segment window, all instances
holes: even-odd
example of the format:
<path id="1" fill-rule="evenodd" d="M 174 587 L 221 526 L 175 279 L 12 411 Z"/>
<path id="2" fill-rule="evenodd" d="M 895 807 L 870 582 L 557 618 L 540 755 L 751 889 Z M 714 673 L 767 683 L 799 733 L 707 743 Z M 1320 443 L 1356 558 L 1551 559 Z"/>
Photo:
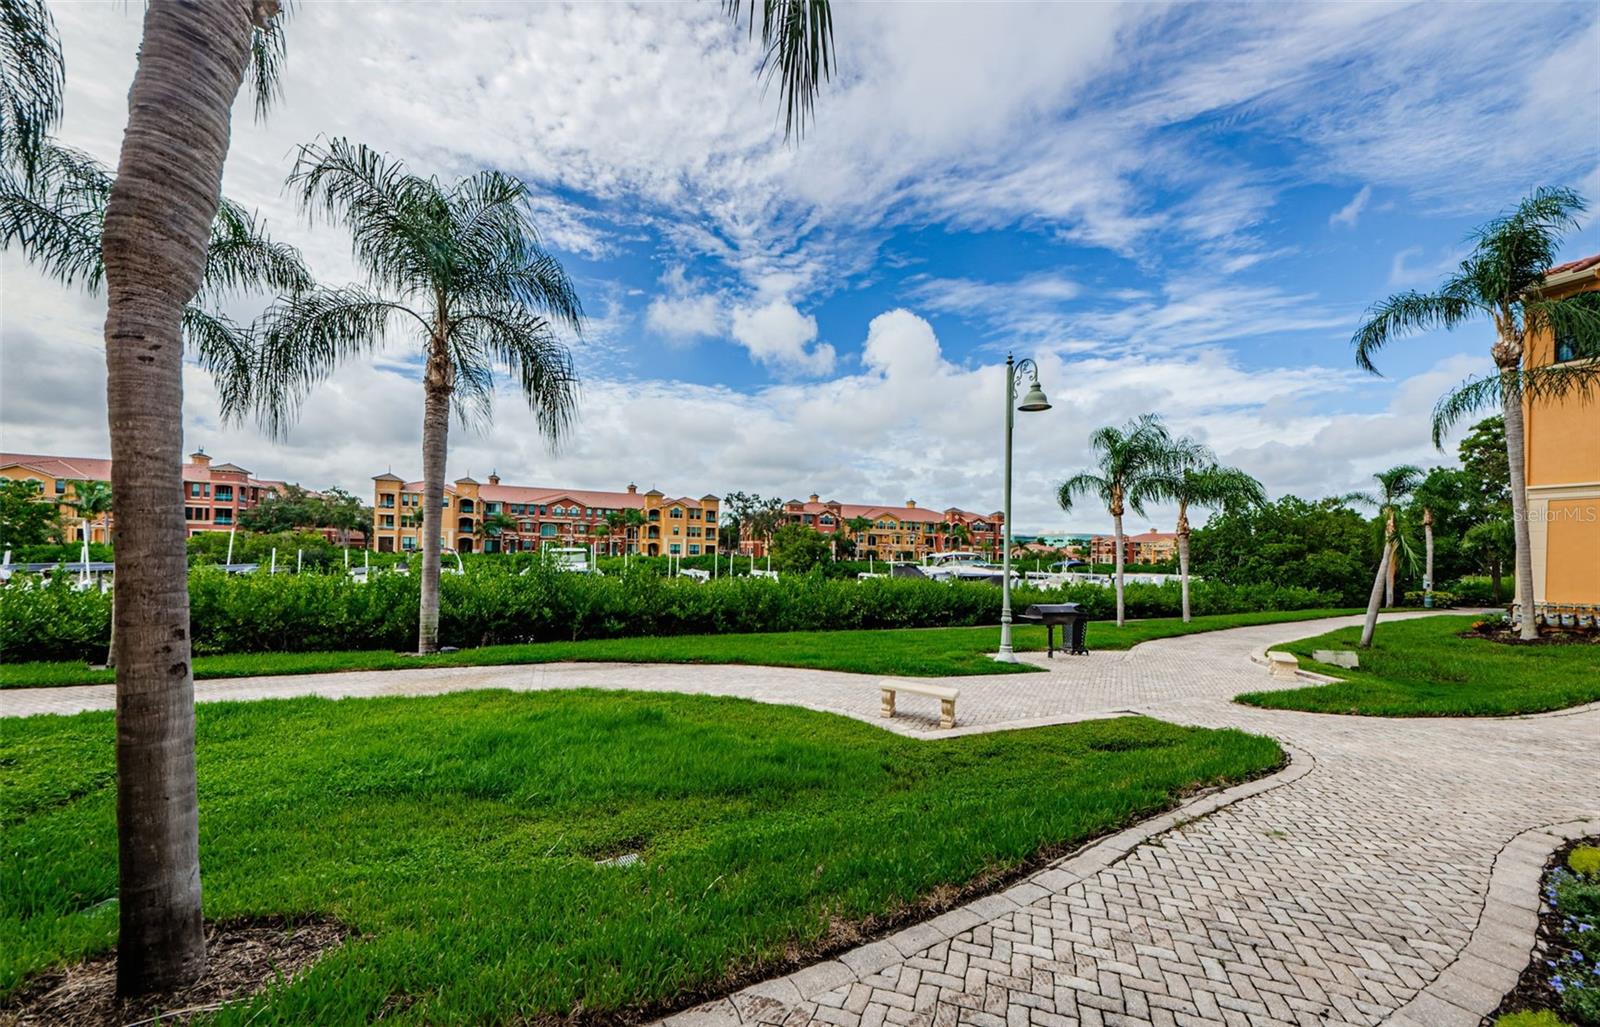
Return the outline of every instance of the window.
<path id="1" fill-rule="evenodd" d="M 1558 333 L 1555 340 L 1555 363 L 1563 363 L 1578 359 L 1578 352 L 1577 341 L 1570 334 Z"/>
<path id="2" fill-rule="evenodd" d="M 670 554 L 679 555 L 681 551 L 680 545 L 677 543 L 671 543 L 669 547 Z"/>
<path id="3" fill-rule="evenodd" d="M 232 510 L 221 509 L 216 511 L 216 515 L 214 523 L 220 525 L 232 525 Z"/>
<path id="4" fill-rule="evenodd" d="M 557 532 L 557 525 L 550 523 L 540 524 L 539 532 L 540 536 L 547 538 L 556 536 Z"/>
<path id="5" fill-rule="evenodd" d="M 832 525 L 836 522 L 831 515 L 825 514 L 819 518 L 819 523 L 825 525 Z"/>
<path id="6" fill-rule="evenodd" d="M 413 551 L 416 547 L 416 538 L 412 536 L 407 536 L 402 539 L 402 549 L 406 551 Z"/>
<path id="7" fill-rule="evenodd" d="M 189 494 L 191 498 L 198 498 L 201 494 L 201 487 L 200 483 L 190 483 L 189 488 Z M 58 481 L 58 491 L 61 491 L 61 483 Z"/>
<path id="8" fill-rule="evenodd" d="M 55 492 L 58 496 L 64 494 L 66 490 L 66 481 L 63 479 L 55 479 Z"/>
<path id="9" fill-rule="evenodd" d="M 700 555 L 700 546 L 696 544 L 689 544 L 689 555 Z"/>
<path id="10" fill-rule="evenodd" d="M 689 519 L 696 520 L 701 519 L 701 511 L 698 509 L 690 509 L 688 512 Z"/>
<path id="11" fill-rule="evenodd" d="M 684 512 L 682 508 L 674 507 L 669 510 L 669 517 L 676 519 L 682 519 L 684 516 Z"/>
<path id="12" fill-rule="evenodd" d="M 382 526 L 388 528 L 394 528 L 394 515 L 384 515 L 382 518 Z"/>
<path id="13" fill-rule="evenodd" d="M 215 492 L 215 497 L 218 501 L 229 502 L 233 501 L 233 491 L 232 486 L 228 486 L 218 485 Z"/>

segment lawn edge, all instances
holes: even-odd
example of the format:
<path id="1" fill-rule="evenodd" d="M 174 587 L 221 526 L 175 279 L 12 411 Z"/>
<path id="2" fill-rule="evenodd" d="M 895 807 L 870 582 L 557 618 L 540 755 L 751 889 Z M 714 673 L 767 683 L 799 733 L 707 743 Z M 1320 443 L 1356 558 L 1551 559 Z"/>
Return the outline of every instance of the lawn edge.
<path id="1" fill-rule="evenodd" d="M 649 1022 L 652 1027 L 743 1027 L 747 1021 L 740 1009 L 810 1001 L 825 992 L 856 983 L 927 948 L 952 939 L 998 917 L 1025 908 L 1045 896 L 1058 893 L 1111 867 L 1154 839 L 1239 802 L 1296 781 L 1316 770 L 1316 760 L 1310 753 L 1273 738 L 1285 756 L 1283 762 L 1261 774 L 1224 789 L 1184 799 L 1168 809 L 1116 831 L 1091 839 L 1036 870 L 1023 870 L 1022 877 L 921 922 L 892 930 L 840 953 Z"/>
<path id="2" fill-rule="evenodd" d="M 1536 943 L 1541 900 L 1540 885 L 1546 863 L 1557 848 L 1569 841 L 1600 832 L 1600 818 L 1537 826 L 1514 835 L 1495 855 L 1486 899 L 1467 944 L 1450 964 L 1386 1021 L 1392 1027 L 1476 1027 L 1495 1010 L 1526 968 Z"/>
<path id="3" fill-rule="evenodd" d="M 421 664 L 417 667 L 351 667 L 293 670 L 261 674 L 194 674 L 195 681 L 213 681 L 305 676 L 332 673 L 380 673 L 394 670 L 532 666 L 556 663 L 620 663 L 643 665 L 658 663 L 665 665 L 775 667 L 845 673 L 853 672 L 783 663 L 760 663 L 743 660 L 619 660 L 613 656 L 588 658 L 580 656 L 551 660 L 516 660 L 493 663 L 455 663 Z M 1195 630 L 1138 641 L 1124 649 L 1112 649 L 1107 651 L 1125 652 L 1150 642 L 1248 627 L 1298 623 L 1356 615 L 1360 611 L 1335 612 L 1342 608 L 1315 608 L 1311 610 L 1253 611 L 1238 616 L 1249 616 L 1258 613 L 1282 613 L 1284 619 L 1264 621 L 1257 624 L 1208 626 Z M 114 683 L 109 681 L 9 683 L 0 678 L 0 692 L 47 688 L 71 688 L 105 686 Z M 915 678 L 969 677 L 974 679 L 1049 669 L 1024 662 L 1013 665 L 1016 670 L 948 675 L 896 675 Z M 927 627 L 872 629 L 832 629 L 840 632 L 942 630 L 952 627 L 983 627 L 999 631 L 999 624 L 991 625 L 944 625 Z M 729 636 L 779 634 L 788 632 L 729 632 Z M 1129 624 L 1145 620 L 1172 620 L 1177 618 L 1129 618 Z M 639 638 L 674 638 L 683 636 L 635 636 Z M 357 652 L 384 653 L 388 650 L 353 650 Z M 1026 649 L 1018 652 L 1042 652 L 1042 649 Z M 861 672 L 865 676 L 885 676 L 870 672 Z M 70 661 L 24 661 L 29 662 L 74 662 Z M 1302 618 L 1295 614 L 1311 614 Z"/>

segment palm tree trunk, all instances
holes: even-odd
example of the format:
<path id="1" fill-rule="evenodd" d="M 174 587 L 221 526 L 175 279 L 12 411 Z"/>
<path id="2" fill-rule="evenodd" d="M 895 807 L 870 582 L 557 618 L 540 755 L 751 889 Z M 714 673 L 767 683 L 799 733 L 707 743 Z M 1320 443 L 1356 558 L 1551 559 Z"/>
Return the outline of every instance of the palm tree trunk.
<path id="1" fill-rule="evenodd" d="M 1189 571 L 1189 526 L 1186 514 L 1186 504 L 1180 501 L 1177 527 L 1181 598 L 1181 614 L 1183 623 L 1189 623 L 1191 619 Z"/>
<path id="2" fill-rule="evenodd" d="M 425 382 L 425 401 L 423 431 L 423 462 L 422 561 L 418 653 L 433 653 L 438 649 L 439 595 L 444 479 L 446 471 L 447 444 L 450 410 L 449 386 L 435 380 L 436 372 L 443 381 L 448 381 L 445 373 L 430 366 Z"/>
<path id="3" fill-rule="evenodd" d="M 1385 544 L 1371 591 L 1361 638 L 1359 643 L 1361 648 L 1369 648 L 1372 643 L 1385 581 L 1389 572 L 1391 547 Z"/>
<path id="4" fill-rule="evenodd" d="M 1387 568 L 1384 596 L 1384 605 L 1391 609 L 1395 604 L 1395 584 L 1398 542 L 1395 515 L 1391 507 L 1386 519 L 1385 526 L 1386 547 L 1385 560 Z"/>
<path id="5" fill-rule="evenodd" d="M 1116 622 L 1118 627 L 1122 627 L 1125 621 L 1124 600 L 1124 551 L 1122 514 L 1114 514 L 1115 556 L 1115 580 Z"/>
<path id="6" fill-rule="evenodd" d="M 1509 471 L 1515 545 L 1515 568 L 1516 598 L 1519 604 L 1519 635 L 1524 640 L 1537 638 L 1538 633 L 1535 617 L 1530 528 L 1527 513 L 1524 415 L 1520 397 L 1507 385 L 1502 387 L 1502 402 Z M 1509 382 L 1514 369 L 1507 372 L 1503 380 Z"/>
<path id="7" fill-rule="evenodd" d="M 120 936 L 117 966 L 118 991 L 126 996 L 168 989 L 196 980 L 205 970 L 195 771 L 193 687 L 182 490 L 182 311 L 199 287 L 230 139 L 230 115 L 248 60 L 253 4 L 245 1 L 154 0 L 148 5 L 117 174 L 109 196 L 102 238 L 108 305 L 105 336 L 113 492 L 118 500 L 118 582 L 114 610 L 117 656 L 116 742 Z"/>
<path id="8" fill-rule="evenodd" d="M 1434 550 L 1433 517 L 1431 509 L 1425 507 L 1423 517 L 1423 522 L 1425 542 L 1425 566 L 1424 587 L 1425 595 L 1431 597 L 1434 587 Z"/>

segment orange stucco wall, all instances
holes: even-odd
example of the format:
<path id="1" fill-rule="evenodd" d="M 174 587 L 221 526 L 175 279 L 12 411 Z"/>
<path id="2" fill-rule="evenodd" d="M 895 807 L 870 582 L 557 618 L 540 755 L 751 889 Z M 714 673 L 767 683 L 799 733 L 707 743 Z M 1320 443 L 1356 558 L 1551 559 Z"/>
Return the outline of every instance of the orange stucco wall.
<path id="1" fill-rule="evenodd" d="M 1551 603 L 1595 604 L 1600 601 L 1600 499 L 1550 500 L 1546 521 L 1547 537 L 1544 602 Z"/>
<path id="2" fill-rule="evenodd" d="M 1600 481 L 1600 399 L 1592 395 L 1586 398 L 1574 396 L 1558 401 L 1529 404 L 1526 410 L 1526 432 L 1527 482 L 1529 486 L 1573 484 Z M 1530 337 L 1526 355 L 1530 365 L 1541 366 L 1553 361 L 1553 341 L 1547 333 Z"/>

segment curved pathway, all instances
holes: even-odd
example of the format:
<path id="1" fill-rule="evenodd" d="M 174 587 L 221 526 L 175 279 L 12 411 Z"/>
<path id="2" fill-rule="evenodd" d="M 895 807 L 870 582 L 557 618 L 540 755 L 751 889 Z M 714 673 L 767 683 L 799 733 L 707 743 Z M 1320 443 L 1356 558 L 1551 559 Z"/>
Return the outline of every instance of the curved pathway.
<path id="1" fill-rule="evenodd" d="M 1279 738 L 1294 754 L 1290 769 L 1102 841 L 1019 885 L 852 952 L 673 1017 L 673 1024 L 1023 1025 L 1338 1025 L 1475 1026 L 1516 978 L 1532 945 L 1538 867 L 1558 836 L 1600 829 L 1600 706 L 1540 717 L 1472 720 L 1360 718 L 1253 709 L 1230 702 L 1235 693 L 1276 686 L 1250 653 L 1356 621 L 1341 618 L 1236 629 L 1149 642 L 1129 651 L 1043 661 L 1052 673 L 951 680 L 962 689 L 955 732 L 937 731 L 932 700 L 901 696 L 902 716 L 882 722 L 873 680 L 853 675 L 759 667 L 579 664 L 386 672 L 201 682 L 199 699 L 430 694 L 472 688 L 604 687 L 734 695 L 831 711 L 925 737 L 1137 713 L 1181 723 L 1245 729 Z M 110 686 L 0 692 L 0 716 L 111 707 Z"/>

